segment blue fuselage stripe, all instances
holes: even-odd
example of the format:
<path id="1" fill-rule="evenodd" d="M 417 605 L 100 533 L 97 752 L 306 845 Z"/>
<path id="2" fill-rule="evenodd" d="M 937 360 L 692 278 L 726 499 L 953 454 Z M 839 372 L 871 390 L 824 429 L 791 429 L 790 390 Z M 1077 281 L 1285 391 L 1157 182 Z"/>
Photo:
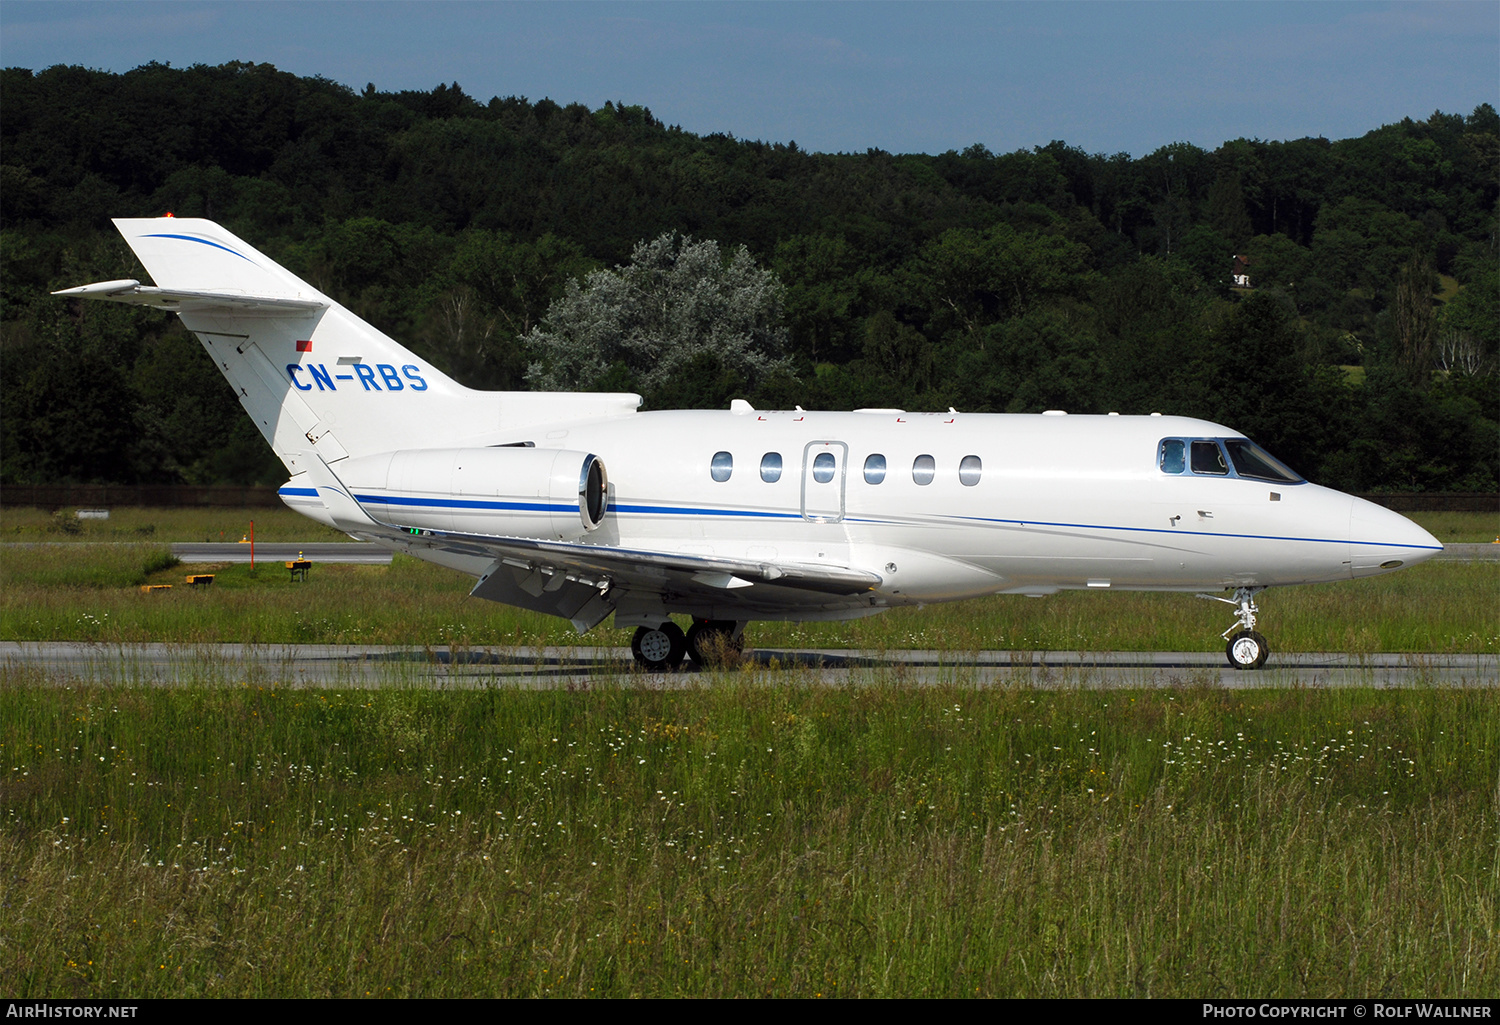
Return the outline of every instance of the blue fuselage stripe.
<path id="1" fill-rule="evenodd" d="M 754 510 L 722 508 L 718 509 L 643 505 L 621 505 L 611 504 L 610 509 L 619 513 L 710 516 L 748 517 L 782 519 L 802 519 L 799 514 Z"/>
<path id="2" fill-rule="evenodd" d="M 1005 519 L 982 517 L 943 517 L 949 521 L 1110 532 L 1141 533 L 1187 537 L 1208 537 L 1322 544 L 1340 544 L 1440 551 L 1441 547 L 1333 538 L 1302 537 L 1167 529 L 1018 519 Z M 576 505 L 517 501 L 494 501 L 356 494 L 355 498 L 358 502 L 414 508 L 490 510 L 532 512 L 574 512 Z M 712 508 L 611 503 L 609 509 L 617 514 L 757 518 L 787 520 L 803 520 L 799 513 L 727 508 Z M 850 522 L 898 524 L 902 521 L 850 518 Z M 283 493 L 316 495 L 312 489 L 282 489 Z"/>
<path id="3" fill-rule="evenodd" d="M 353 497 L 360 502 L 392 506 L 452 509 L 471 509 L 538 512 L 576 511 L 578 506 L 542 503 L 507 501 L 490 501 L 408 497 L 366 494 L 357 494 Z"/>
<path id="4" fill-rule="evenodd" d="M 1290 541 L 1326 544 L 1342 544 L 1442 551 L 1442 546 L 1426 546 L 1388 542 L 1358 541 L 1350 539 L 1322 538 L 1198 531 L 1086 524 L 1013 519 L 1001 519 L 981 517 L 957 517 L 965 521 L 1027 526 L 1158 534 L 1197 537 L 1214 537 L 1261 540 Z"/>

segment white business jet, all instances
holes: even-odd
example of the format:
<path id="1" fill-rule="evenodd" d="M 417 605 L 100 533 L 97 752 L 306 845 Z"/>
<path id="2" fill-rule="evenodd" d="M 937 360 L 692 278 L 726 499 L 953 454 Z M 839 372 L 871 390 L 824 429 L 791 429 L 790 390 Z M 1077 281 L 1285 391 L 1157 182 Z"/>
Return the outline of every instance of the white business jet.
<path id="1" fill-rule="evenodd" d="M 726 411 L 639 412 L 636 394 L 481 392 L 463 387 L 212 221 L 169 217 L 114 221 L 157 285 L 117 279 L 54 293 L 170 309 L 198 337 L 292 476 L 279 493 L 289 507 L 341 531 L 473 575 L 477 596 L 569 619 L 583 633 L 613 614 L 617 626 L 636 627 L 632 649 L 640 664 L 658 671 L 738 646 L 750 619 L 829 620 L 866 616 L 894 607 L 1002 594 L 1047 595 L 1064 589 L 1202 591 L 1235 607 L 1235 621 L 1225 633 L 1230 664 L 1248 670 L 1264 664 L 1269 646 L 1256 629 L 1256 595 L 1266 587 L 1361 578 L 1421 562 L 1442 550 L 1430 533 L 1381 506 L 1307 482 L 1239 433 L 1208 421 L 1169 416 L 992 415 L 867 409 L 850 412 L 762 411 L 739 399 Z M 685 634 L 670 616 L 692 618 Z"/>

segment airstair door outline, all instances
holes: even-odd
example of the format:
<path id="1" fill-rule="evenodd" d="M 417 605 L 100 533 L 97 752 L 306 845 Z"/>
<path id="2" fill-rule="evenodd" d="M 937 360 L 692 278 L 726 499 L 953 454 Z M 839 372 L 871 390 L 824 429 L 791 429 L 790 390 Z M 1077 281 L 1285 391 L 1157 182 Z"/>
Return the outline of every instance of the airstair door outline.
<path id="1" fill-rule="evenodd" d="M 802 514 L 804 519 L 813 522 L 838 523 L 844 517 L 847 452 L 847 444 L 836 441 L 815 441 L 807 444 L 804 449 L 802 472 Z"/>

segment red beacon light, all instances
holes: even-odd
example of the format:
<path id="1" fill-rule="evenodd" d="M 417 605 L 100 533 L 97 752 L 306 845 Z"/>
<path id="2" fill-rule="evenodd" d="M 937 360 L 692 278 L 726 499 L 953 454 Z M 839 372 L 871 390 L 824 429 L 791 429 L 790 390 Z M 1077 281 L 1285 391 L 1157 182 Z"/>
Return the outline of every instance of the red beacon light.
<path id="1" fill-rule="evenodd" d="M 174 216 L 173 212 L 167 211 L 169 212 L 165 212 L 163 216 L 167 218 L 173 218 Z"/>

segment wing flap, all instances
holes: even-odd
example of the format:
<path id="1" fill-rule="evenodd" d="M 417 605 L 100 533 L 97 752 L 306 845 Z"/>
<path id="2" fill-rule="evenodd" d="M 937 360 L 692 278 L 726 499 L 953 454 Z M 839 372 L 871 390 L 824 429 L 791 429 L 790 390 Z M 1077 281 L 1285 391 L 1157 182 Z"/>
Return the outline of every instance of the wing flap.
<path id="1" fill-rule="evenodd" d="M 487 555 L 527 574 L 539 571 L 550 578 L 558 570 L 591 586 L 606 580 L 638 586 L 665 586 L 670 580 L 677 586 L 709 589 L 722 597 L 725 592 L 744 591 L 757 584 L 841 596 L 862 595 L 880 586 L 884 579 L 877 574 L 844 566 L 759 562 L 572 542 L 464 534 L 456 532 L 424 531 L 419 535 L 401 535 L 401 543 L 410 547 L 433 547 L 464 554 Z"/>

